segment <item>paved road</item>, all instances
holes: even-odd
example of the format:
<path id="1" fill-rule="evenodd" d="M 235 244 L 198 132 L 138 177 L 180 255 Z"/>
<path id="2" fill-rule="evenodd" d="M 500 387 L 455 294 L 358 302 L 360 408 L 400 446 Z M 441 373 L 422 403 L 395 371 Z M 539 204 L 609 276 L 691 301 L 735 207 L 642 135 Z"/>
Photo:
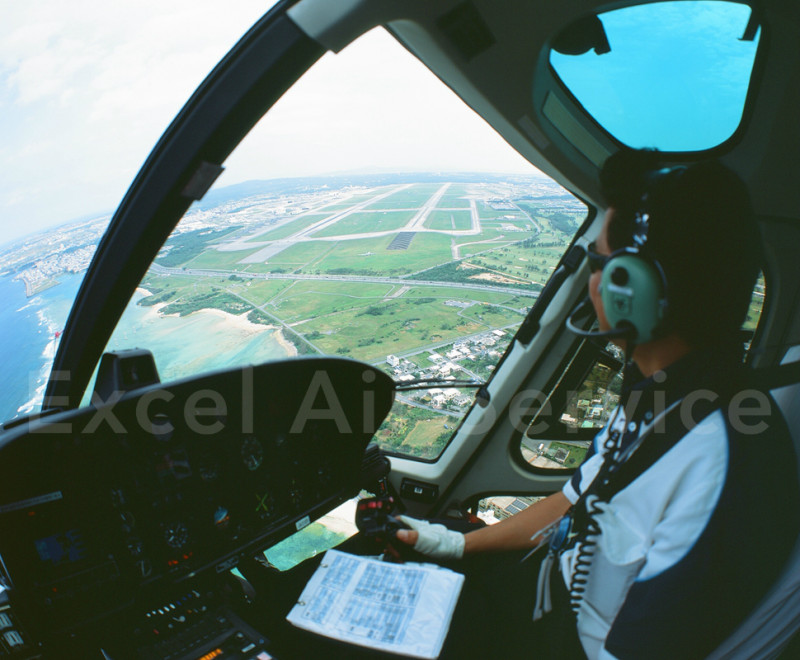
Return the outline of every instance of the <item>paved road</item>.
<path id="1" fill-rule="evenodd" d="M 480 234 L 481 230 L 475 202 L 471 199 L 472 227 L 466 230 L 434 230 L 423 226 L 430 214 L 437 206 L 451 184 L 446 182 L 428 199 L 407 224 L 398 229 L 374 232 L 351 233 L 334 236 L 315 236 L 316 233 L 355 213 L 371 211 L 366 208 L 404 189 L 410 188 L 414 184 L 404 184 L 395 186 L 389 191 L 381 193 L 342 211 L 338 211 L 285 238 L 261 241 L 251 240 L 260 234 L 252 234 L 215 246 L 216 251 L 225 252 L 250 251 L 261 246 L 261 249 L 243 258 L 240 263 L 263 263 L 289 247 L 300 242 L 353 240 L 382 237 L 408 231 L 432 233 L 443 233 L 455 236 L 466 236 Z M 318 212 L 317 208 L 294 217 L 293 220 Z M 269 227 L 260 233 L 266 233 L 276 228 Z"/>
<path id="2" fill-rule="evenodd" d="M 436 207 L 450 185 L 450 183 L 445 183 L 428 199 L 408 224 L 404 227 L 404 231 L 416 231 L 423 228 L 425 222 L 430 214 Z"/>

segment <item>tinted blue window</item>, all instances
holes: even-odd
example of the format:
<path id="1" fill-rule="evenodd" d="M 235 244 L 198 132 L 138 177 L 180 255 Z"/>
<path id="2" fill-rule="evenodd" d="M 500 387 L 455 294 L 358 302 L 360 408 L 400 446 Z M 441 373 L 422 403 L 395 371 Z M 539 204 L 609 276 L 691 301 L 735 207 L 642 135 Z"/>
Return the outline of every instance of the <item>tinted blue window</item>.
<path id="1" fill-rule="evenodd" d="M 613 136 L 630 147 L 653 147 L 666 151 L 694 151 L 712 148 L 733 135 L 740 122 L 761 31 L 751 40 L 742 40 L 751 14 L 750 7 L 743 4 L 713 0 L 696 1 L 663 2 L 615 10 L 600 15 L 611 50 L 599 56 L 593 49 L 581 55 L 564 55 L 552 50 L 550 60 L 557 74 L 586 111 Z"/>

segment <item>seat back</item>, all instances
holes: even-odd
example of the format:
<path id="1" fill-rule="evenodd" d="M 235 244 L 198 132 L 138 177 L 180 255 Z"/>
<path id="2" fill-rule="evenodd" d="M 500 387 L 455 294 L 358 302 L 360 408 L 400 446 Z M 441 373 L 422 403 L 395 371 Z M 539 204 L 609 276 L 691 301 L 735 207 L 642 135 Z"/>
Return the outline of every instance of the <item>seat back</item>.
<path id="1" fill-rule="evenodd" d="M 779 578 L 755 610 L 719 648 L 709 656 L 708 660 L 731 660 L 776 658 L 800 628 L 800 540 L 799 538 Z M 798 461 L 798 474 L 800 474 L 800 383 L 795 383 L 770 392 L 785 418 L 793 440 Z M 788 364 L 800 361 L 800 345 L 788 350 L 781 364 Z"/>

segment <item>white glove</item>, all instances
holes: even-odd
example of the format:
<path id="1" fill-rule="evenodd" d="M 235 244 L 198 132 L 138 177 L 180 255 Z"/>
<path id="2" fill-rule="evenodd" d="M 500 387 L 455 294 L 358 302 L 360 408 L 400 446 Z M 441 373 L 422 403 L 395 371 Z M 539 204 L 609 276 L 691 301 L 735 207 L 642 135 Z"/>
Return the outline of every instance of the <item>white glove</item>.
<path id="1" fill-rule="evenodd" d="M 432 524 L 428 522 L 401 515 L 397 517 L 412 529 L 418 532 L 418 537 L 413 547 L 419 552 L 436 559 L 459 559 L 463 556 L 465 544 L 464 534 L 450 530 L 441 524 Z"/>

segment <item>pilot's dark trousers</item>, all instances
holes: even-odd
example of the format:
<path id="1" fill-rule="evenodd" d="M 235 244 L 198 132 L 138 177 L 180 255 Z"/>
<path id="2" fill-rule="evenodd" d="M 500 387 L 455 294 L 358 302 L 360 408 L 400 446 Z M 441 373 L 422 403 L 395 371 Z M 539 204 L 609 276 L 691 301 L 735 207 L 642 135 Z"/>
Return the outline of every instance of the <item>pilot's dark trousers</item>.
<path id="1" fill-rule="evenodd" d="M 535 623 L 531 617 L 535 601 L 537 580 L 541 555 L 519 563 L 525 553 L 514 552 L 471 556 L 447 566 L 465 575 L 465 581 L 440 658 L 446 660 L 485 658 L 500 660 L 519 658 L 542 660 L 571 660 L 585 657 L 577 637 L 574 617 L 569 610 L 567 591 L 559 575 L 552 576 L 554 611 Z M 337 642 L 292 627 L 283 620 L 319 563 L 310 559 L 293 570 L 271 577 L 271 596 L 267 604 L 271 624 L 257 627 L 279 636 L 276 640 L 276 657 L 304 659 L 315 657 L 357 659 L 398 658 L 392 655 Z M 358 536 L 339 546 L 340 550 L 357 554 L 374 554 L 375 549 Z M 255 585 L 260 594 L 265 590 Z"/>

